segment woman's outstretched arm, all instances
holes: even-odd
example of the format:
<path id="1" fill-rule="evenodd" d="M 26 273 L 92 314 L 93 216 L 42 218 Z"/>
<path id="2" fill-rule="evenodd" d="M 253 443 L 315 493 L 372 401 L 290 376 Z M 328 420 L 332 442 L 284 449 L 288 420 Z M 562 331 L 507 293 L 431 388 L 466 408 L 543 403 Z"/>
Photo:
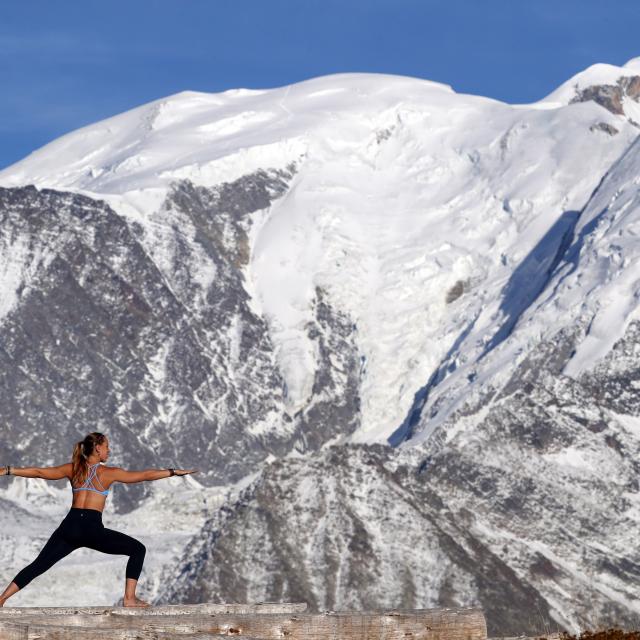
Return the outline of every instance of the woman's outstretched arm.
<path id="1" fill-rule="evenodd" d="M 13 475 L 30 478 L 42 478 L 48 480 L 57 480 L 70 477 L 72 468 L 71 462 L 62 465 L 51 467 L 38 468 L 36 467 L 26 467 L 22 468 L 11 466 L 10 469 L 10 475 Z M 3 467 L 0 467 L 0 475 L 7 475 L 7 466 Z"/>
<path id="2" fill-rule="evenodd" d="M 170 469 L 149 469 L 138 471 L 128 471 L 118 467 L 107 467 L 104 472 L 106 480 L 113 482 L 133 483 L 145 481 L 151 481 L 166 478 L 172 475 Z M 174 475 L 179 476 L 197 472 L 197 470 L 192 470 L 174 469 Z"/>

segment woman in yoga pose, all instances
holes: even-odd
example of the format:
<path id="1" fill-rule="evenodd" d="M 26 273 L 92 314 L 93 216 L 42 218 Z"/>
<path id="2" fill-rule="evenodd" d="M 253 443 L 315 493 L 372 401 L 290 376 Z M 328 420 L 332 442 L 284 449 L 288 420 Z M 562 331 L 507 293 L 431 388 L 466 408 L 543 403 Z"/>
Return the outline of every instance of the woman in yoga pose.
<path id="1" fill-rule="evenodd" d="M 145 546 L 139 541 L 132 537 L 117 531 L 105 528 L 102 522 L 102 513 L 110 487 L 115 482 L 132 483 L 155 480 L 176 475 L 187 475 L 198 470 L 166 469 L 149 469 L 141 471 L 127 471 L 118 467 L 101 466 L 109 456 L 109 442 L 106 436 L 97 432 L 92 432 L 74 446 L 72 462 L 55 467 L 35 468 L 17 468 L 9 466 L 0 469 L 0 475 L 11 475 L 52 480 L 68 478 L 72 486 L 73 496 L 72 506 L 60 525 L 53 533 L 35 560 L 20 571 L 0 596 L 0 608 L 7 599 L 50 568 L 58 561 L 76 549 L 82 547 L 87 547 L 104 553 L 129 556 L 126 568 L 125 591 L 123 601 L 124 607 L 148 607 L 148 603 L 136 597 L 136 588 L 146 552 Z"/>

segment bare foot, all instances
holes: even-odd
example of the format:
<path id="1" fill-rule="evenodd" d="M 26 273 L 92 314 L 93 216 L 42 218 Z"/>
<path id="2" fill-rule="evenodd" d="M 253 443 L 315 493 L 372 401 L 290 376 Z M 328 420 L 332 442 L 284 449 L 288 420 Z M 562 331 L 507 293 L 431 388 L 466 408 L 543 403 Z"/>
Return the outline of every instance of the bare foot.
<path id="1" fill-rule="evenodd" d="M 151 605 L 147 602 L 142 600 L 135 596 L 134 599 L 123 599 L 123 607 L 148 607 Z"/>

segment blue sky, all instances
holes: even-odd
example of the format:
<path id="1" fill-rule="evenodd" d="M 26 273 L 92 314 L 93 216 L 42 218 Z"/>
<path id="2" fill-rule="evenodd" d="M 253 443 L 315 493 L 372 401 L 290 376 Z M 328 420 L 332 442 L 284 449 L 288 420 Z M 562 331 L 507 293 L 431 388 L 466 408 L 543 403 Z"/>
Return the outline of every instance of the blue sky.
<path id="1" fill-rule="evenodd" d="M 640 0 L 618 0 L 268 0 L 21 0 L 3 0 L 0 4 L 0 168 L 11 164 L 49 141 L 69 131 L 158 98 L 186 89 L 213 92 L 239 87 L 269 88 L 337 72 L 375 72 L 415 76 L 449 84 L 458 92 L 483 95 L 513 103 L 531 102 L 541 98 L 575 73 L 598 61 L 620 65 L 639 54 Z"/>

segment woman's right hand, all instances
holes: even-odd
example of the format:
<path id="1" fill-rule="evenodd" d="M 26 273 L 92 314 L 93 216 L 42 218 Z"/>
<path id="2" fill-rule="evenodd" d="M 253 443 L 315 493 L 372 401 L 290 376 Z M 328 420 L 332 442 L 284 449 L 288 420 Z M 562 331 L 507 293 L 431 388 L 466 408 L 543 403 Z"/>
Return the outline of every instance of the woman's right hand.
<path id="1" fill-rule="evenodd" d="M 198 469 L 192 470 L 175 469 L 175 475 L 177 476 L 181 476 L 198 472 Z"/>

